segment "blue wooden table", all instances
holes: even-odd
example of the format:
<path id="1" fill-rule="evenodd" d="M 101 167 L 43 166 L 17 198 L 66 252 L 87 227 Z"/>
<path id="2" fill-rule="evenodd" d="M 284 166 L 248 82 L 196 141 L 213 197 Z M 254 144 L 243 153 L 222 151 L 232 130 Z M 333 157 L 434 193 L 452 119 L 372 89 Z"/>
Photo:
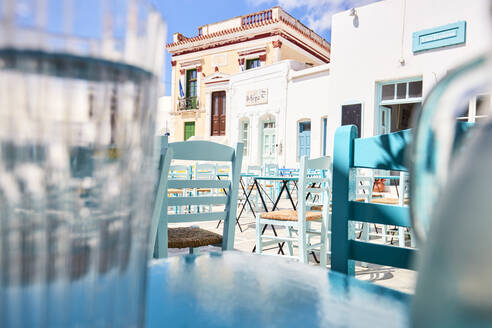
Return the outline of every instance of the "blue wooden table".
<path id="1" fill-rule="evenodd" d="M 191 255 L 153 262 L 150 267 L 148 281 L 146 326 L 150 328 L 175 327 L 236 327 L 370 327 L 408 327 L 409 307 L 410 296 L 402 293 L 317 267 L 287 261 L 283 259 L 229 251 L 215 254 L 207 254 L 199 256 Z"/>

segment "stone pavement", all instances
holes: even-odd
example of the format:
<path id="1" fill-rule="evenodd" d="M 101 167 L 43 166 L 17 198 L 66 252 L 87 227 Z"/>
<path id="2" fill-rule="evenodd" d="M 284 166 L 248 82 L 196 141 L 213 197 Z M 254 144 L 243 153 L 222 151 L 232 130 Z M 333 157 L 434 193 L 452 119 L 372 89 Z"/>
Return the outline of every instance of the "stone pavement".
<path id="1" fill-rule="evenodd" d="M 381 266 L 370 264 L 363 266 L 357 262 L 356 265 L 356 278 L 373 282 L 373 283 L 398 290 L 407 293 L 413 293 L 417 274 L 413 271 Z M 240 222 L 243 232 L 240 231 L 237 225 L 235 231 L 235 249 L 239 251 L 248 252 L 252 252 L 256 238 L 256 226 L 254 216 L 250 213 L 246 213 L 241 216 Z M 170 227 L 186 226 L 193 225 L 218 233 L 222 233 L 222 224 L 217 230 L 217 222 L 198 222 L 200 223 L 174 224 L 170 225 Z M 188 253 L 188 249 L 169 249 L 169 256 L 179 255 Z M 290 208 L 290 202 L 285 199 L 281 199 L 279 207 L 283 209 Z M 220 248 L 214 247 L 201 247 L 200 252 L 220 251 Z M 265 253 L 272 254 L 276 254 L 279 248 L 265 250 Z M 277 232 L 281 235 L 285 235 L 284 229 L 280 227 L 276 227 Z M 312 256 L 310 256 L 310 265 L 318 265 Z M 272 234 L 271 229 L 267 228 L 266 234 Z M 328 258 L 328 269 L 330 266 Z M 381 242 L 379 239 L 374 242 Z M 295 253 L 298 248 L 294 248 Z"/>

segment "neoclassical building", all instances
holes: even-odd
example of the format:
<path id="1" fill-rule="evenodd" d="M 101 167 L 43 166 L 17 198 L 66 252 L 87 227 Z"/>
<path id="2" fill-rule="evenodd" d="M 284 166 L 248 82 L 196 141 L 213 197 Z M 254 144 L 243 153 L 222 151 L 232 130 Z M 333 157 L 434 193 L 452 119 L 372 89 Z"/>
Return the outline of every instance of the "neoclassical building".
<path id="1" fill-rule="evenodd" d="M 227 116 L 231 102 L 230 77 L 242 71 L 252 70 L 286 60 L 295 60 L 309 67 L 330 63 L 330 44 L 279 7 L 275 7 L 271 9 L 199 27 L 197 36 L 186 37 L 179 33 L 174 34 L 172 43 L 167 45 L 167 50 L 172 54 L 172 87 L 171 91 L 173 124 L 171 139 L 176 141 L 185 140 L 191 137 L 227 142 L 227 125 L 230 120 Z"/>

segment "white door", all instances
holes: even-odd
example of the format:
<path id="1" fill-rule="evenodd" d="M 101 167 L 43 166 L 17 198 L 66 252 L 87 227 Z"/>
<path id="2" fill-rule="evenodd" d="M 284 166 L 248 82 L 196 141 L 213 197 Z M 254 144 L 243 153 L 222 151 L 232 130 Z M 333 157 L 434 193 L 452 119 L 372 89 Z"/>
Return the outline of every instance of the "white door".
<path id="1" fill-rule="evenodd" d="M 380 106 L 380 111 L 379 116 L 380 114 L 380 121 L 379 119 L 380 124 L 379 129 L 379 134 L 387 134 L 391 132 L 391 109 L 390 107 Z"/>
<path id="2" fill-rule="evenodd" d="M 276 134 L 275 121 L 263 121 L 262 124 L 262 164 L 269 164 L 276 163 Z"/>

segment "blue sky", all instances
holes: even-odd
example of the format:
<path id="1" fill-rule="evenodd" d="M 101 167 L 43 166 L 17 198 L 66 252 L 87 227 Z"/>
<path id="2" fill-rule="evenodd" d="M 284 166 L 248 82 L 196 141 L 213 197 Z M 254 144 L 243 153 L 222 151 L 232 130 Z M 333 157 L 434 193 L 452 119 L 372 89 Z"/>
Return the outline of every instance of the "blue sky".
<path id="1" fill-rule="evenodd" d="M 173 33 L 179 32 L 187 36 L 195 36 L 199 26 L 266 9 L 278 5 L 285 9 L 293 16 L 315 31 L 330 42 L 331 36 L 331 17 L 334 13 L 373 2 L 378 0 L 205 0 L 150 0 L 154 5 L 162 14 L 168 26 L 168 38 L 167 42 L 171 42 Z M 170 79 L 171 75 L 170 56 L 166 51 L 166 69 L 165 73 L 166 89 L 166 95 L 170 95 Z"/>

